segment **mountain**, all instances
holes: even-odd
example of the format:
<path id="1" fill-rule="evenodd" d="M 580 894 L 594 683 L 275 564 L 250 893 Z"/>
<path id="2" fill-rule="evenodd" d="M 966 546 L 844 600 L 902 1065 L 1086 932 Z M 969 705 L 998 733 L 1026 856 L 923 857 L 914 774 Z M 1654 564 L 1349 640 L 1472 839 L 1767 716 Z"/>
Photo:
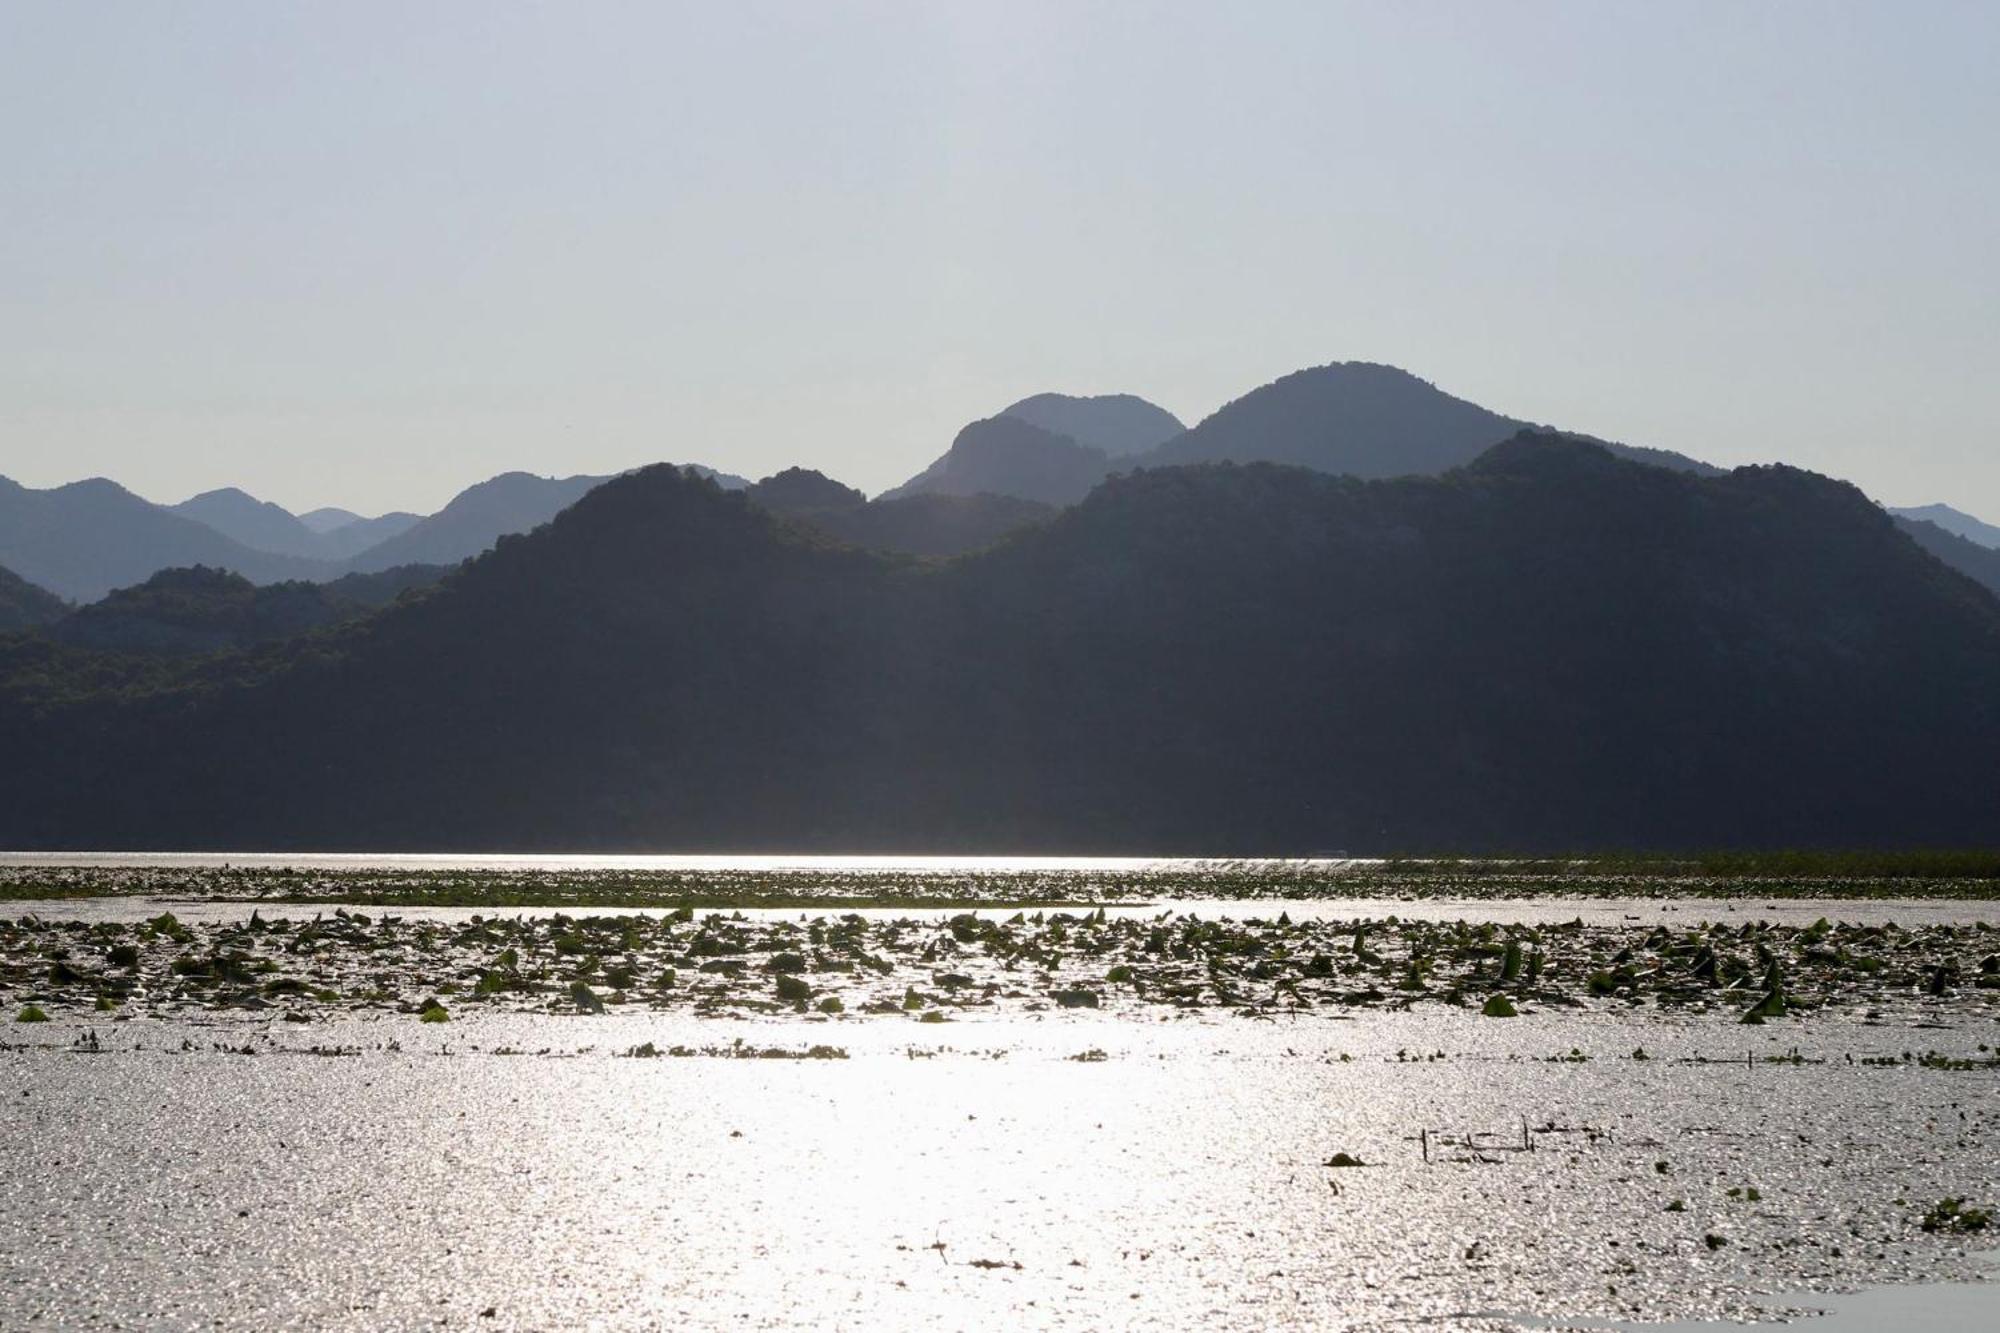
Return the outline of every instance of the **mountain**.
<path id="1" fill-rule="evenodd" d="M 61 598 L 21 578 L 5 568 L 0 568 L 0 634 L 47 625 L 68 614 L 70 608 Z"/>
<path id="2" fill-rule="evenodd" d="M 794 467 L 768 477 L 747 488 L 745 494 L 754 503 L 773 512 L 796 516 L 803 516 L 860 509 L 868 503 L 867 496 L 859 490 L 845 485 L 814 470 Z"/>
<path id="3" fill-rule="evenodd" d="M 1057 434 L 1013 416 L 1002 415 L 971 423 L 959 432 L 948 452 L 911 480 L 882 494 L 884 500 L 925 493 L 968 496 L 984 493 L 1017 497 L 1057 506 L 1072 505 L 1107 475 L 1112 461 L 1102 450 L 1079 444 L 1070 436 Z"/>
<path id="4" fill-rule="evenodd" d="M 1953 569 L 1970 578 L 2000 598 L 2000 550 L 1979 544 L 1932 522 L 1897 515 L 1894 520 L 1898 528 L 1909 536 L 1915 543 Z"/>
<path id="5" fill-rule="evenodd" d="M 167 509 L 204 524 L 228 538 L 254 550 L 312 558 L 323 556 L 319 535 L 280 505 L 258 500 L 237 488 L 223 488 L 202 493 Z"/>
<path id="6" fill-rule="evenodd" d="M 318 534 L 319 548 L 326 558 L 337 560 L 351 559 L 407 532 L 423 520 L 424 516 L 404 511 L 395 511 L 371 518 L 358 518 Z"/>
<path id="7" fill-rule="evenodd" d="M 859 509 L 814 515 L 810 522 L 829 535 L 867 549 L 930 557 L 952 557 L 985 548 L 1022 529 L 1047 520 L 1058 511 L 1054 505 L 991 493 L 966 496 L 925 493 L 873 501 Z"/>
<path id="8" fill-rule="evenodd" d="M 0 845 L 1078 851 L 1221 854 L 1988 843 L 2000 834 L 1989 778 L 2000 729 L 2000 603 L 1923 551 L 1853 487 L 1780 466 L 1711 477 L 1636 465 L 1587 442 L 1522 432 L 1447 475 L 1370 481 L 1266 464 L 1150 469 L 1113 478 L 1072 509 L 964 559 L 923 565 L 833 544 L 748 500 L 664 466 L 599 485 L 545 526 L 466 564 L 433 591 L 348 626 L 134 682 L 63 649 L 0 643 L 0 751 L 35 759 L 0 767 Z"/>
<path id="9" fill-rule="evenodd" d="M 334 572 L 326 563 L 252 549 L 187 516 L 159 507 L 104 479 L 93 479 L 45 490 L 30 489 L 0 477 L 0 565 L 71 601 L 92 602 L 113 589 L 141 582 L 162 568 L 202 565 L 232 570 L 260 583 L 323 576 Z"/>
<path id="10" fill-rule="evenodd" d="M 454 565 L 493 546 L 501 536 L 526 532 L 544 523 L 609 478 L 589 475 L 553 478 L 512 471 L 471 486 L 454 497 L 444 508 L 349 560 L 351 570 L 370 573 L 406 564 Z"/>
<path id="11" fill-rule="evenodd" d="M 1990 549 L 2000 549 L 2000 528 L 1941 503 L 1922 506 L 1892 509 L 1888 512 L 1901 518 L 1930 523 L 1951 534 Z"/>
<path id="12" fill-rule="evenodd" d="M 989 546 L 1005 535 L 1044 520 L 1056 512 L 1053 506 L 1008 496 L 981 494 L 967 496 L 925 493 L 869 501 L 862 492 L 812 471 L 795 467 L 748 487 L 744 494 L 754 504 L 812 528 L 839 541 L 867 549 L 929 557 L 952 557 Z"/>
<path id="13" fill-rule="evenodd" d="M 322 507 L 297 516 L 299 521 L 315 533 L 324 534 L 363 520 L 362 515 L 337 507 Z"/>
<path id="14" fill-rule="evenodd" d="M 1452 396 L 1402 369 L 1373 363 L 1348 362 L 1297 371 L 1231 402 L 1189 430 L 1130 460 L 1134 465 L 1152 467 L 1219 461 L 1284 463 L 1364 478 L 1437 474 L 1468 463 L 1486 449 L 1529 425 Z M 1723 470 L 1669 451 L 1592 441 L 1631 460 L 1707 476 L 1720 476 Z"/>
<path id="15" fill-rule="evenodd" d="M 284 639 L 366 615 L 368 607 L 332 592 L 329 585 L 294 581 L 259 586 L 238 574 L 208 567 L 162 570 L 138 586 L 116 590 L 100 601 L 79 609 L 48 629 L 49 636 L 63 644 L 110 651 L 176 655 L 199 655 Z"/>
<path id="16" fill-rule="evenodd" d="M 1148 450 L 1185 431 L 1185 425 L 1169 412 L 1137 396 L 1126 394 L 1075 396 L 1045 392 L 1021 400 L 1004 409 L 1001 415 L 1029 422 L 1053 434 L 1065 436 L 1114 458 Z"/>
<path id="17" fill-rule="evenodd" d="M 451 566 L 492 547 L 500 537 L 524 533 L 544 523 L 609 477 L 601 476 L 542 477 L 523 472 L 509 472 L 471 486 L 454 497 L 443 509 L 410 525 L 406 529 L 357 553 L 347 563 L 354 572 L 374 572 L 410 564 Z M 742 478 L 697 465 L 683 465 L 692 474 L 716 481 L 723 489 L 742 489 L 750 484 Z"/>

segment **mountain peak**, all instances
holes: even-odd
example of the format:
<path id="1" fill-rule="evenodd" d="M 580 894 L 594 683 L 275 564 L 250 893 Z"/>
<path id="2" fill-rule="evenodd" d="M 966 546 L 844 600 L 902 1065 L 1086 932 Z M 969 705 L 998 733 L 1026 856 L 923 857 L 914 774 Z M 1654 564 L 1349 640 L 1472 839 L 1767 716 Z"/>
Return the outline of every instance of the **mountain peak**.
<path id="1" fill-rule="evenodd" d="M 1149 450 L 1182 432 L 1186 428 L 1173 414 L 1135 395 L 1125 393 L 1085 396 L 1048 392 L 1025 397 L 1004 409 L 999 415 L 1019 419 L 1115 457 Z"/>

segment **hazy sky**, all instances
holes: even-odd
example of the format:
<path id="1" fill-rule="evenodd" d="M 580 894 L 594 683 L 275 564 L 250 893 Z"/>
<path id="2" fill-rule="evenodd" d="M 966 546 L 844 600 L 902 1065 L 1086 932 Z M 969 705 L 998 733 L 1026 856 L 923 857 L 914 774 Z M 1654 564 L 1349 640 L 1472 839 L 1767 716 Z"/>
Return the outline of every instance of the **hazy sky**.
<path id="1" fill-rule="evenodd" d="M 1340 358 L 1391 361 L 1498 411 L 1729 463 L 1782 459 L 1852 479 L 1892 504 L 1942 499 L 2000 521 L 2000 4 L 1777 3 L 1091 4 L 404 3 L 0 3 L 0 472 L 34 486 L 106 474 L 157 500 L 233 483 L 291 507 L 433 508 L 465 484 L 507 468 L 566 474 L 677 459 L 757 476 L 799 462 L 875 491 L 916 472 L 966 423 L 1034 390 L 1137 392 L 1192 421 L 1279 373 Z"/>

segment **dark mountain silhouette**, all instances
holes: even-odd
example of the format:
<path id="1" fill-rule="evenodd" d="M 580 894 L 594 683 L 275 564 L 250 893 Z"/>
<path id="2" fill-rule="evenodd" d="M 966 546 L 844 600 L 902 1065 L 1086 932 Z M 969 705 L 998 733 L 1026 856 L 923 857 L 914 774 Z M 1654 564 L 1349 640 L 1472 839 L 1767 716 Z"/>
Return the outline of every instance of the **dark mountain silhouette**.
<path id="1" fill-rule="evenodd" d="M 1001 415 L 1024 420 L 1053 434 L 1065 436 L 1114 457 L 1146 451 L 1183 432 L 1186 426 L 1170 412 L 1131 394 L 1080 396 L 1044 392 L 1021 400 L 1004 409 Z"/>
<path id="2" fill-rule="evenodd" d="M 37 759 L 0 768 L 0 845 L 958 849 L 1244 853 L 1991 842 L 2000 829 L 1989 778 L 2000 727 L 2000 604 L 1923 551 L 1853 487 L 1779 466 L 1708 478 L 1626 462 L 1589 443 L 1525 432 L 1443 477 L 1368 481 L 1264 464 L 1151 469 L 1112 479 L 1077 506 L 987 552 L 928 566 L 849 548 L 667 466 L 600 485 L 549 524 L 465 565 L 432 592 L 340 629 L 139 679 L 26 643 L 0 652 L 0 750 Z"/>
<path id="3" fill-rule="evenodd" d="M 91 602 L 115 588 L 139 583 L 160 569 L 196 565 L 225 568 L 262 582 L 325 576 L 335 571 L 326 563 L 251 549 L 190 518 L 159 507 L 105 479 L 93 479 L 45 490 L 32 490 L 0 477 L 0 565 L 72 601 Z"/>
<path id="4" fill-rule="evenodd" d="M 1374 363 L 1348 362 L 1297 371 L 1231 402 L 1188 431 L 1131 460 L 1133 465 L 1154 466 L 1223 461 L 1284 463 L 1364 478 L 1437 474 L 1469 462 L 1487 448 L 1529 425 L 1450 395 L 1404 370 Z M 1723 470 L 1670 451 L 1595 441 L 1610 452 L 1641 462 L 1700 475 L 1719 476 Z"/>
<path id="5" fill-rule="evenodd" d="M 401 533 L 357 555 L 348 563 L 355 572 L 372 572 L 407 564 L 452 565 L 491 548 L 500 536 L 530 531 L 609 478 L 589 475 L 553 478 L 512 471 L 478 483 L 457 494 L 445 507 Z"/>
<path id="6" fill-rule="evenodd" d="M 59 597 L 33 584 L 4 568 L 0 568 L 0 633 L 7 633 L 49 624 L 68 614 L 71 608 Z"/>
<path id="7" fill-rule="evenodd" d="M 745 493 L 752 502 L 773 512 L 796 516 L 854 510 L 865 506 L 869 500 L 864 493 L 813 470 L 793 467 L 763 479 L 749 487 Z"/>
<path id="8" fill-rule="evenodd" d="M 491 548 L 500 537 L 527 532 L 544 523 L 609 477 L 584 475 L 561 478 L 544 477 L 512 471 L 460 491 L 444 508 L 352 557 L 346 564 L 354 572 L 373 572 L 410 564 L 449 566 Z M 693 474 L 714 480 L 725 489 L 741 489 L 749 484 L 744 479 L 697 465 L 685 465 Z"/>
<path id="9" fill-rule="evenodd" d="M 911 480 L 882 494 L 886 500 L 924 493 L 970 496 L 982 493 L 1017 497 L 1057 506 L 1072 505 L 1108 474 L 1112 462 L 1104 452 L 1014 417 L 1003 415 L 971 423 L 959 432 L 948 452 Z"/>
<path id="10" fill-rule="evenodd" d="M 450 571 L 438 566 L 405 566 L 373 574 L 352 574 L 322 584 L 296 581 L 259 585 L 226 570 L 198 567 L 162 570 L 142 584 L 118 590 L 47 625 L 46 635 L 60 644 L 114 652 L 190 656 L 216 653 L 280 641 L 363 617 L 396 601 L 403 593 L 432 586 Z"/>
<path id="11" fill-rule="evenodd" d="M 861 509 L 815 515 L 809 522 L 831 536 L 866 549 L 930 557 L 950 557 L 984 549 L 1012 533 L 1045 520 L 1057 512 L 1056 507 L 1036 501 L 991 494 L 970 495 L 919 494 L 872 501 Z"/>
<path id="12" fill-rule="evenodd" d="M 1940 503 L 1906 508 L 1892 508 L 1889 512 L 1901 518 L 1930 523 L 1953 535 L 1990 549 L 2000 549 L 2000 528 L 1946 505 Z"/>
<path id="13" fill-rule="evenodd" d="M 1046 519 L 1056 511 L 1052 506 L 1018 498 L 988 494 L 965 496 L 929 493 L 868 501 L 863 493 L 815 472 L 795 467 L 751 486 L 745 493 L 751 502 L 840 541 L 868 549 L 931 557 L 951 557 L 987 547 L 1009 533 Z"/>
<path id="14" fill-rule="evenodd" d="M 194 567 L 159 571 L 142 584 L 115 591 L 97 602 L 79 609 L 46 630 L 51 638 L 70 646 L 128 652 L 180 655 L 199 655 L 289 638 L 368 614 L 370 607 L 332 592 L 329 585 L 295 581 L 262 585 L 221 569 Z"/>
<path id="15" fill-rule="evenodd" d="M 412 564 L 366 573 L 352 573 L 328 581 L 322 585 L 331 595 L 374 609 L 389 605 L 404 593 L 429 587 L 441 581 L 452 570 L 449 566 Z"/>
<path id="16" fill-rule="evenodd" d="M 1955 570 L 1970 578 L 2000 598 L 2000 550 L 1981 545 L 1931 522 L 1897 515 L 1895 525 L 1921 547 Z"/>

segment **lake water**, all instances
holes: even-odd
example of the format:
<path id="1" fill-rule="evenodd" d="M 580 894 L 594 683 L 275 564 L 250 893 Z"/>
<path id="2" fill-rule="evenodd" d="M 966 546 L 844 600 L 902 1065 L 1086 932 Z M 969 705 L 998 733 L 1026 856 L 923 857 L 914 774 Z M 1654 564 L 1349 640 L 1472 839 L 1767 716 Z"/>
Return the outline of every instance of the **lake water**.
<path id="1" fill-rule="evenodd" d="M 81 1004 L 1 1031 L 0 1327 L 947 1329 L 1712 1327 L 1687 1322 L 1836 1307 L 1820 1328 L 1994 1326 L 1977 1236 L 1924 1233 L 1919 1221 L 1943 1197 L 2000 1204 L 2000 1072 L 1981 1054 L 2000 1046 L 2000 1004 L 1966 987 L 1951 1000 L 1836 1010 L 1746 1028 L 1724 1014 L 1608 1005 L 1488 1021 L 1473 1008 L 1320 1008 L 1247 1017 L 1226 1008 L 1075 1010 L 1003 1004 L 929 1024 L 914 1014 L 703 1016 L 686 1008 L 580 1013 L 485 1011 L 456 999 L 444 1025 L 389 1011 L 243 1009 L 160 1001 L 102 1015 Z M 2000 927 L 1992 903 L 1445 898 L 1173 902 L 1175 913 L 1304 920 L 1362 917 L 1626 926 L 1748 919 Z M 636 869 L 1110 876 L 1181 863 L 910 858 L 303 858 L 65 858 L 117 868 Z M 108 924 L 171 910 L 186 923 L 243 921 L 253 904 L 136 897 L 7 903 L 0 916 Z M 3 985 L 9 1012 L 42 984 L 47 964 L 17 954 Z M 372 916 L 465 923 L 479 908 L 365 908 Z M 331 913 L 331 905 L 263 903 L 264 920 Z M 744 913 L 753 922 L 811 915 L 793 907 Z M 859 913 L 935 920 L 955 909 Z M 1112 920 L 1166 907 L 1108 907 Z"/>

